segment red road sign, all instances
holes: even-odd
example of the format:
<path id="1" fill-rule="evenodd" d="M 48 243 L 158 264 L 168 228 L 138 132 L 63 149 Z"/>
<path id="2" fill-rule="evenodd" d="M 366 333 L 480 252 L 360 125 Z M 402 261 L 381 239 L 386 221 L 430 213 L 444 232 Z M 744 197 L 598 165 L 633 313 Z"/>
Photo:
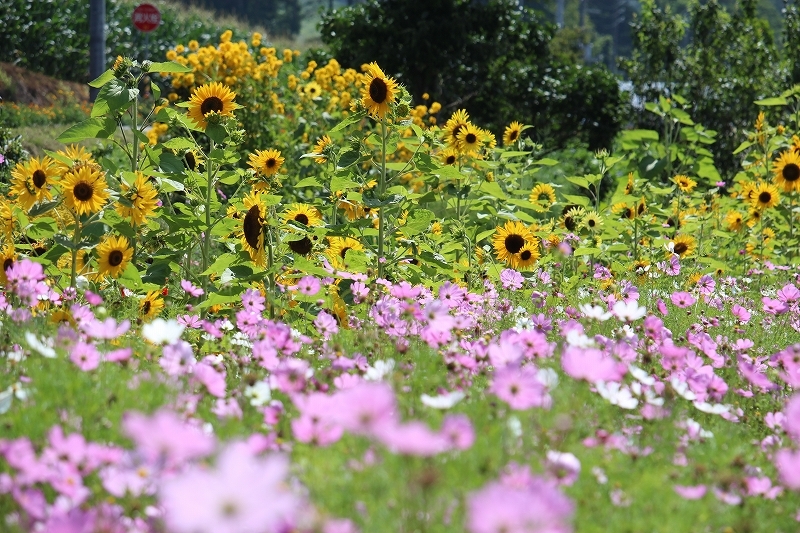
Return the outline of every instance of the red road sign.
<path id="1" fill-rule="evenodd" d="M 140 31 L 145 32 L 150 32 L 156 29 L 161 24 L 161 15 L 159 10 L 153 5 L 148 3 L 144 3 L 137 6 L 134 10 L 132 16 L 133 25 Z"/>

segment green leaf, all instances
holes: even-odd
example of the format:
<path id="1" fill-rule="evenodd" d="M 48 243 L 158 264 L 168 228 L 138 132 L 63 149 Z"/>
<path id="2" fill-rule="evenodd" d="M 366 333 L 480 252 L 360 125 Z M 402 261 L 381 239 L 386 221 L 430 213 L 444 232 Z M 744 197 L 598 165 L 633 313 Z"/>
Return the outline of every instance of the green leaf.
<path id="1" fill-rule="evenodd" d="M 321 187 L 322 185 L 317 177 L 312 176 L 304 179 L 294 185 L 295 188 L 316 187 Z"/>
<path id="2" fill-rule="evenodd" d="M 482 184 L 479 190 L 484 193 L 488 194 L 498 199 L 502 200 L 506 200 L 507 196 L 502 190 L 500 186 L 497 182 L 489 182 Z"/>
<path id="3" fill-rule="evenodd" d="M 218 293 L 210 293 L 205 301 L 193 307 L 200 310 L 210 307 L 214 305 L 222 305 L 235 302 L 240 301 L 241 297 L 240 295 L 225 295 Z"/>
<path id="4" fill-rule="evenodd" d="M 754 104 L 761 106 L 778 106 L 787 105 L 788 103 L 787 99 L 783 97 L 774 97 L 755 101 Z"/>
<path id="5" fill-rule="evenodd" d="M 737 147 L 735 151 L 733 151 L 733 155 L 735 155 L 739 153 L 753 145 L 753 143 L 749 141 L 744 141 Z"/>
<path id="6" fill-rule="evenodd" d="M 148 70 L 149 73 L 155 72 L 162 73 L 187 73 L 192 72 L 192 68 L 173 61 L 166 62 L 153 62 Z"/>
<path id="7" fill-rule="evenodd" d="M 226 130 L 223 125 L 217 124 L 208 124 L 205 131 L 206 135 L 215 142 L 219 144 L 223 144 L 228 135 Z"/>
<path id="8" fill-rule="evenodd" d="M 114 80 L 114 75 L 113 71 L 109 69 L 102 74 L 98 77 L 88 83 L 89 86 L 95 88 L 100 88 L 113 78 Z"/>
<path id="9" fill-rule="evenodd" d="M 61 200 L 52 200 L 54 201 L 44 202 L 40 203 L 34 206 L 27 214 L 31 217 L 35 217 L 43 214 L 48 212 L 53 209 L 60 204 Z"/>
<path id="10" fill-rule="evenodd" d="M 344 129 L 349 126 L 357 123 L 363 119 L 366 115 L 366 111 L 360 111 L 362 112 L 354 113 L 343 120 L 329 131 L 329 133 L 334 133 Z"/>
<path id="11" fill-rule="evenodd" d="M 425 209 L 415 209 L 409 216 L 405 225 L 399 228 L 402 233 L 408 237 L 411 237 L 427 231 L 435 217 L 434 213 Z"/>
<path id="12" fill-rule="evenodd" d="M 518 157 L 529 156 L 531 152 L 527 151 L 505 151 L 500 154 L 501 159 L 508 159 Z"/>
<path id="13" fill-rule="evenodd" d="M 589 207 L 590 203 L 589 198 L 583 196 L 571 195 L 563 194 L 566 201 L 572 204 L 575 204 L 579 206 L 585 207 Z"/>
<path id="14" fill-rule="evenodd" d="M 589 189 L 589 182 L 586 178 L 582 177 L 575 176 L 573 177 L 566 177 L 566 180 L 583 188 L 588 189 Z"/>
<path id="15" fill-rule="evenodd" d="M 180 151 L 193 149 L 195 146 L 194 142 L 184 137 L 176 137 L 163 142 L 162 145 L 163 147 L 171 150 Z"/>
<path id="16" fill-rule="evenodd" d="M 360 184 L 352 180 L 346 178 L 342 178 L 338 176 L 333 176 L 331 180 L 330 189 L 332 191 L 346 191 L 344 190 L 359 188 Z"/>
<path id="17" fill-rule="evenodd" d="M 543 158 L 534 162 L 533 164 L 537 165 L 552 166 L 556 165 L 560 162 L 559 161 L 554 159 L 548 158 Z"/>
<path id="18" fill-rule="evenodd" d="M 114 114 L 127 109 L 130 105 L 137 97 L 139 93 L 138 88 L 130 88 L 121 80 L 114 78 L 104 85 L 100 90 L 94 103 L 91 113 L 91 117 L 100 117 L 110 113 Z"/>
<path id="19" fill-rule="evenodd" d="M 201 275 L 206 276 L 214 274 L 219 275 L 229 266 L 236 260 L 237 256 L 233 254 L 229 253 L 225 253 L 216 258 L 214 263 L 207 268 Z"/>
<path id="20" fill-rule="evenodd" d="M 593 255 L 597 255 L 602 251 L 598 248 L 590 247 L 581 247 L 576 249 L 573 253 L 576 256 Z"/>
<path id="21" fill-rule="evenodd" d="M 117 125 L 113 118 L 109 117 L 97 117 L 88 119 L 72 126 L 62 133 L 56 140 L 62 143 L 77 143 L 92 138 L 96 138 L 107 139 L 112 137 L 116 131 Z"/>

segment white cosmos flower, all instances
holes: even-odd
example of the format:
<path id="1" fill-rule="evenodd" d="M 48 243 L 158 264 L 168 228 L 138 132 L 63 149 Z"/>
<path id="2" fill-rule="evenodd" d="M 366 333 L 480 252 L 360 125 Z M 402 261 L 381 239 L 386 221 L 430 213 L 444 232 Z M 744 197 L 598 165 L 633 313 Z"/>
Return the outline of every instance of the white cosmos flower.
<path id="1" fill-rule="evenodd" d="M 613 314 L 623 321 L 630 322 L 643 318 L 647 312 L 646 308 L 638 306 L 638 301 L 632 300 L 628 302 L 622 301 L 617 301 L 614 305 L 612 309 Z"/>
<path id="2" fill-rule="evenodd" d="M 684 381 L 674 376 L 670 381 L 672 387 L 677 394 L 690 401 L 697 399 L 695 393 L 690 390 L 688 384 Z"/>
<path id="3" fill-rule="evenodd" d="M 45 338 L 41 340 L 35 335 L 29 331 L 25 331 L 25 337 L 26 341 L 30 347 L 41 355 L 47 358 L 52 358 L 56 357 L 56 353 L 53 347 L 53 339 L 49 338 Z"/>
<path id="4" fill-rule="evenodd" d="M 579 310 L 583 313 L 586 318 L 592 319 L 600 321 L 605 321 L 612 317 L 612 313 L 607 311 L 600 306 L 589 304 L 579 304 Z"/>
<path id="5" fill-rule="evenodd" d="M 395 362 L 392 358 L 385 361 L 379 360 L 374 362 L 372 366 L 368 368 L 364 376 L 364 379 L 370 381 L 382 381 L 384 377 L 392 372 L 395 366 Z"/>
<path id="6" fill-rule="evenodd" d="M 250 399 L 250 404 L 256 407 L 259 407 L 267 404 L 271 399 L 271 389 L 269 385 L 266 381 L 259 381 L 253 385 L 245 388 L 244 393 L 245 397 Z"/>
<path id="7" fill-rule="evenodd" d="M 627 409 L 633 409 L 637 407 L 639 402 L 638 399 L 634 398 L 630 390 L 626 387 L 616 382 L 609 382 L 599 381 L 594 384 L 599 394 L 613 405 L 617 405 L 622 408 Z"/>
<path id="8" fill-rule="evenodd" d="M 465 396 L 465 393 L 461 391 L 454 391 L 449 393 L 436 396 L 432 396 L 425 394 L 421 394 L 421 400 L 424 405 L 436 409 L 448 409 L 452 407 L 462 400 Z"/>
<path id="9" fill-rule="evenodd" d="M 179 340 L 186 326 L 178 323 L 175 319 L 166 320 L 158 318 L 142 326 L 141 333 L 144 338 L 154 344 L 172 344 Z"/>
<path id="10" fill-rule="evenodd" d="M 723 404 L 710 404 L 706 402 L 694 401 L 693 403 L 696 408 L 701 411 L 712 414 L 722 414 L 730 412 L 732 406 Z"/>

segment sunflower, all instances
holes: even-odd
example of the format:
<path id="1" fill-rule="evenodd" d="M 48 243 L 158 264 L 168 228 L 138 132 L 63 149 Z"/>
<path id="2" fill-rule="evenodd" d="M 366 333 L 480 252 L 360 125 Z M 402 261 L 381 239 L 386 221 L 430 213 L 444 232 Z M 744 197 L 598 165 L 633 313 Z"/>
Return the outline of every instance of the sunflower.
<path id="1" fill-rule="evenodd" d="M 285 159 L 281 156 L 281 152 L 275 149 L 270 149 L 265 151 L 257 150 L 255 154 L 250 154 L 248 164 L 257 174 L 269 177 L 275 175 L 280 169 Z"/>
<path id="2" fill-rule="evenodd" d="M 266 208 L 260 193 L 251 192 L 244 199 L 244 205 L 246 213 L 243 219 L 243 226 L 242 245 L 249 253 L 252 261 L 258 266 L 265 267 L 266 261 L 263 239 L 263 229 L 266 216 Z"/>
<path id="3" fill-rule="evenodd" d="M 296 240 L 287 240 L 287 245 L 293 252 L 303 256 L 309 255 L 313 250 L 314 245 L 312 240 L 306 235 L 305 235 L 298 239 L 296 235 L 291 235 L 291 239 L 292 238 Z"/>
<path id="4" fill-rule="evenodd" d="M 325 254 L 335 268 L 345 269 L 346 267 L 345 261 L 347 252 L 351 250 L 364 251 L 364 247 L 360 241 L 350 237 L 329 237 L 329 247 Z"/>
<path id="5" fill-rule="evenodd" d="M 114 278 L 118 278 L 128 265 L 133 257 L 133 250 L 130 246 L 127 238 L 123 236 L 108 236 L 98 245 L 96 250 L 98 255 L 99 274 L 103 276 L 108 275 Z"/>
<path id="6" fill-rule="evenodd" d="M 292 204 L 291 208 L 284 214 L 284 218 L 285 222 L 294 221 L 306 226 L 316 226 L 320 225 L 322 221 L 322 217 L 319 211 L 316 207 L 306 204 Z"/>
<path id="7" fill-rule="evenodd" d="M 682 192 L 687 193 L 691 193 L 698 183 L 685 175 L 680 174 L 675 176 L 672 180 L 678 187 Z"/>
<path id="8" fill-rule="evenodd" d="M 521 222 L 517 221 L 508 221 L 501 227 L 497 227 L 492 239 L 492 243 L 497 259 L 510 264 L 514 259 L 514 257 L 527 247 L 532 246 L 535 242 L 534 236 L 530 229 Z"/>
<path id="9" fill-rule="evenodd" d="M 366 77 L 362 91 L 362 104 L 368 110 L 369 114 L 376 118 L 384 118 L 389 110 L 389 104 L 394 103 L 397 97 L 397 85 L 394 79 L 386 76 L 377 64 L 373 62 L 366 66 Z"/>
<path id="10" fill-rule="evenodd" d="M 205 161 L 201 153 L 197 150 L 193 149 L 189 149 L 184 152 L 183 157 L 184 164 L 187 169 L 193 171 L 199 171 L 200 166 L 202 166 L 205 162 Z"/>
<path id="11" fill-rule="evenodd" d="M 744 219 L 742 214 L 737 211 L 729 211 L 725 217 L 725 222 L 729 231 L 733 231 L 738 232 L 743 228 L 744 224 Z"/>
<path id="12" fill-rule="evenodd" d="M 0 234 L 4 235 L 7 239 L 11 239 L 14 226 L 14 218 L 12 209 L 9 203 L 0 198 Z"/>
<path id="13" fill-rule="evenodd" d="M 317 83 L 312 81 L 303 86 L 299 89 L 302 94 L 312 99 L 319 97 L 322 93 L 322 87 Z"/>
<path id="14" fill-rule="evenodd" d="M 49 156 L 45 156 L 40 159 L 34 157 L 25 163 L 19 162 L 11 172 L 14 180 L 9 191 L 10 196 L 18 196 L 17 201 L 26 212 L 37 203 L 46 200 L 52 200 L 52 195 L 50 189 L 57 177 L 57 168 L 54 161 Z"/>
<path id="15" fill-rule="evenodd" d="M 480 149 L 483 142 L 483 133 L 481 129 L 469 123 L 460 129 L 457 135 L 457 147 L 460 152 L 465 153 L 475 153 Z"/>
<path id="16" fill-rule="evenodd" d="M 676 235 L 671 242 L 673 245 L 673 252 L 683 258 L 692 255 L 696 248 L 696 241 L 691 235 Z"/>
<path id="17" fill-rule="evenodd" d="M 762 211 L 755 207 L 751 207 L 748 212 L 748 218 L 746 222 L 747 228 L 752 228 L 760 222 L 762 217 Z"/>
<path id="18" fill-rule="evenodd" d="M 466 110 L 461 109 L 456 111 L 446 123 L 443 129 L 445 133 L 445 140 L 448 145 L 452 147 L 456 147 L 458 143 L 458 135 L 461 129 L 465 127 L 469 124 L 469 116 Z"/>
<path id="19" fill-rule="evenodd" d="M 121 202 L 117 203 L 116 210 L 122 217 L 131 220 L 133 226 L 143 224 L 148 217 L 152 216 L 158 206 L 158 192 L 150 180 L 141 173 L 137 171 L 136 178 L 132 187 L 123 182 L 122 187 L 122 195 L 131 206 L 125 205 Z"/>
<path id="20" fill-rule="evenodd" d="M 553 205 L 556 203 L 556 198 L 555 189 L 549 184 L 542 184 L 540 183 L 535 186 L 530 193 L 529 200 L 534 205 L 536 210 L 540 212 L 545 212 Z M 542 197 L 546 198 L 545 202 L 542 201 Z"/>
<path id="21" fill-rule="evenodd" d="M 89 272 L 90 255 L 88 251 L 84 249 L 79 249 L 76 255 L 76 273 L 79 275 L 83 275 L 91 280 L 100 279 L 103 277 L 98 274 L 92 273 Z M 57 266 L 60 270 L 65 271 L 71 270 L 72 262 L 72 252 L 66 252 L 60 256 L 57 262 Z"/>
<path id="22" fill-rule="evenodd" d="M 517 121 L 513 121 L 510 125 L 506 127 L 504 132 L 503 139 L 503 145 L 508 146 L 512 144 L 517 142 L 522 131 L 523 125 Z"/>
<path id="23" fill-rule="evenodd" d="M 445 165 L 454 165 L 458 160 L 458 151 L 454 148 L 448 147 L 440 153 L 440 158 L 441 162 Z"/>
<path id="24" fill-rule="evenodd" d="M 586 228 L 593 232 L 597 231 L 602 226 L 604 222 L 602 217 L 595 210 L 586 212 L 582 220 L 581 225 Z"/>
<path id="25" fill-rule="evenodd" d="M 782 187 L 785 192 L 788 192 L 800 190 L 800 154 L 793 150 L 789 150 L 782 153 L 778 160 L 773 164 L 774 182 L 777 186 Z"/>
<path id="26" fill-rule="evenodd" d="M 199 129 L 205 130 L 208 124 L 206 117 L 210 113 L 217 113 L 224 116 L 232 116 L 232 112 L 238 107 L 234 102 L 237 93 L 232 92 L 229 87 L 219 82 L 211 82 L 200 87 L 194 90 L 190 98 L 188 108 L 188 115 L 195 123 Z"/>
<path id="27" fill-rule="evenodd" d="M 779 204 L 780 198 L 779 191 L 775 185 L 762 182 L 760 182 L 755 189 L 753 195 L 751 202 L 753 207 L 762 210 L 774 207 Z"/>
<path id="28" fill-rule="evenodd" d="M 56 158 L 54 162 L 56 169 L 56 173 L 60 176 L 80 166 L 90 165 L 95 166 L 99 170 L 100 168 L 94 160 L 90 152 L 83 146 L 73 144 L 62 150 L 57 151 L 56 154 L 69 161 L 68 163 Z"/>
<path id="29" fill-rule="evenodd" d="M 104 173 L 91 166 L 81 166 L 75 170 L 69 172 L 63 177 L 62 184 L 65 205 L 79 215 L 92 214 L 100 211 L 110 196 L 106 189 L 107 185 Z"/>
<path id="30" fill-rule="evenodd" d="M 620 202 L 612 205 L 612 212 L 619 215 L 623 218 L 631 220 L 636 218 L 637 214 L 637 209 L 628 205 L 624 202 Z"/>
<path id="31" fill-rule="evenodd" d="M 144 321 L 148 321 L 158 316 L 164 307 L 164 302 L 160 295 L 160 291 L 156 290 L 147 293 L 146 297 L 139 302 L 139 312 L 140 318 Z"/>
<path id="32" fill-rule="evenodd" d="M 571 232 L 576 230 L 580 225 L 583 218 L 586 212 L 583 207 L 573 205 L 569 205 L 564 207 L 562 212 L 563 214 L 561 221 L 564 228 Z"/>
<path id="33" fill-rule="evenodd" d="M 325 155 L 325 151 L 332 145 L 332 140 L 328 135 L 324 135 L 318 139 L 316 145 L 311 153 L 316 154 L 314 157 L 315 161 L 319 164 L 325 164 L 328 160 Z"/>
<path id="34" fill-rule="evenodd" d="M 527 244 L 519 251 L 519 253 L 511 257 L 510 266 L 517 270 L 527 270 L 537 262 L 540 257 L 539 246 L 534 241 L 533 243 Z"/>
<path id="35" fill-rule="evenodd" d="M 17 256 L 16 251 L 12 243 L 7 243 L 0 251 L 0 283 L 4 284 L 7 283 L 7 278 L 5 272 L 16 262 Z"/>

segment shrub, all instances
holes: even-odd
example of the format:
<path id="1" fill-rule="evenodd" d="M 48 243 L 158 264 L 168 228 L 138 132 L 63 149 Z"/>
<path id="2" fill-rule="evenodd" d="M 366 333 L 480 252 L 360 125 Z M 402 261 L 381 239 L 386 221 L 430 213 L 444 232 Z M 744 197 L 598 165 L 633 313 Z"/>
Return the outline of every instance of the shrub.
<path id="1" fill-rule="evenodd" d="M 28 158 L 28 154 L 23 148 L 20 135 L 15 135 L 8 129 L 4 127 L 0 127 L 0 156 L 2 156 L 2 162 L 0 162 L 0 184 L 5 184 L 9 183 L 11 176 L 10 172 L 17 162 L 22 161 Z M 0 106 L 0 111 L 2 111 L 2 106 Z"/>
<path id="2" fill-rule="evenodd" d="M 501 134 L 505 125 L 514 120 L 533 125 L 535 135 L 549 144 L 560 145 L 577 136 L 593 148 L 608 147 L 619 128 L 620 99 L 615 78 L 605 68 L 565 65 L 554 58 L 548 47 L 556 29 L 533 11 L 504 0 L 480 3 L 463 0 L 432 0 L 423 6 L 411 0 L 371 1 L 325 13 L 320 24 L 322 40 L 344 66 L 356 67 L 375 60 L 407 87 L 417 100 L 425 93 L 443 103 L 446 112 L 465 107 L 475 119 Z"/>

